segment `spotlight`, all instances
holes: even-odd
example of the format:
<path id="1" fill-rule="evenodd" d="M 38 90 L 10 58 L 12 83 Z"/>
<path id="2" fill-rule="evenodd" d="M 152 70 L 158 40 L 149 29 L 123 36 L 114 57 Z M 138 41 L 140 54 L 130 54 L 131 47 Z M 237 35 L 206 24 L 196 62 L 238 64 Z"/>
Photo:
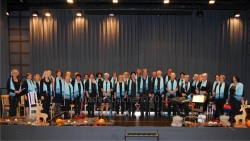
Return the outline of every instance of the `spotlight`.
<path id="1" fill-rule="evenodd" d="M 202 17 L 203 15 L 203 11 L 197 11 L 197 17 Z"/>
<path id="2" fill-rule="evenodd" d="M 79 16 L 77 17 L 82 16 L 82 11 L 76 11 L 76 16 Z"/>
<path id="3" fill-rule="evenodd" d="M 37 17 L 38 16 L 38 12 L 36 11 L 32 11 L 32 15 L 33 17 Z"/>
<path id="4" fill-rule="evenodd" d="M 165 4 L 169 3 L 170 0 L 163 0 L 164 5 Z"/>
<path id="5" fill-rule="evenodd" d="M 113 3 L 118 3 L 118 0 L 112 0 Z"/>
<path id="6" fill-rule="evenodd" d="M 236 18 L 240 17 L 240 12 L 236 11 L 235 13 L 234 11 L 234 17 L 238 17 Z"/>
<path id="7" fill-rule="evenodd" d="M 51 13 L 49 12 L 45 12 L 45 16 L 49 17 L 50 15 L 51 17 Z"/>
<path id="8" fill-rule="evenodd" d="M 6 15 L 9 16 L 10 14 L 10 12 L 8 11 L 6 11 Z"/>
<path id="9" fill-rule="evenodd" d="M 111 15 L 111 17 L 115 15 L 113 14 L 109 14 L 110 17 Z"/>
<path id="10" fill-rule="evenodd" d="M 215 0 L 209 0 L 209 4 L 214 4 L 215 2 Z"/>
<path id="11" fill-rule="evenodd" d="M 73 3 L 73 0 L 67 0 L 68 3 Z"/>

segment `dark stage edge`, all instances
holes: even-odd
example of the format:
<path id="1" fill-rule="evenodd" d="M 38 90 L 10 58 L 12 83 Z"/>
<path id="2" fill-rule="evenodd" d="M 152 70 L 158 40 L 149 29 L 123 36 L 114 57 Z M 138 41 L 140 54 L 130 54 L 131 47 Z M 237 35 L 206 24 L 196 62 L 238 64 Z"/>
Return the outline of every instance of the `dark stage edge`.
<path id="1" fill-rule="evenodd" d="M 243 140 L 250 140 L 250 129 L 248 128 L 242 129 L 244 128 L 224 128 L 206 127 L 188 128 L 182 127 L 178 128 L 170 127 L 150 127 L 146 126 L 142 127 L 132 127 L 110 126 L 99 127 L 87 126 L 21 126 L 17 125 L 15 126 L 1 125 L 1 140 L 62 140 L 70 140 L 93 141 L 97 141 L 101 140 L 106 141 L 113 141 L 111 140 L 119 141 L 124 140 L 124 134 L 126 129 L 128 133 L 129 132 L 154 132 L 158 131 L 160 137 L 160 141 L 171 140 L 238 140 L 236 141 Z M 128 141 L 135 140 L 156 140 L 156 138 L 127 138 Z"/>

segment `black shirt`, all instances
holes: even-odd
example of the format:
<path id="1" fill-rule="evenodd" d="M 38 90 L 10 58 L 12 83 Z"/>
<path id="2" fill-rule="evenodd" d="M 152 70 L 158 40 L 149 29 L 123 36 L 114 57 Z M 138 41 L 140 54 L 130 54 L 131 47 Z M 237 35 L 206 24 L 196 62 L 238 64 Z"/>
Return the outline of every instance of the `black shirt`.
<path id="1" fill-rule="evenodd" d="M 96 84 L 91 82 L 92 93 L 89 93 L 89 81 L 90 81 L 92 80 L 88 80 L 87 82 L 86 80 L 85 87 L 86 91 L 88 91 L 89 95 L 93 95 L 94 96 L 98 94 Z"/>
<path id="2" fill-rule="evenodd" d="M 11 81 L 10 77 L 7 82 L 7 90 L 9 95 L 9 92 L 15 93 L 15 91 L 19 91 L 20 87 L 20 81 L 19 78 L 17 82 L 15 82 L 12 78 L 12 80 L 15 90 L 11 89 L 10 86 L 10 79 Z"/>
<path id="3" fill-rule="evenodd" d="M 133 81 L 131 78 L 131 81 L 128 81 L 128 90 L 130 85 L 131 85 L 131 95 L 129 96 L 133 97 L 136 97 L 137 93 L 136 95 L 136 81 L 138 80 Z M 130 84 L 131 83 L 133 84 Z"/>

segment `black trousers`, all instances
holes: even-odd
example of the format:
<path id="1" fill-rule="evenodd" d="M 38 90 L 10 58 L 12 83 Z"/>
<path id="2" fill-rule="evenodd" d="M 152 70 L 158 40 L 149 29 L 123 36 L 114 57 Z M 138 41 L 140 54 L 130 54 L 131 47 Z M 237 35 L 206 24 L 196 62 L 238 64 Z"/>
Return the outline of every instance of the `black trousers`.
<path id="1" fill-rule="evenodd" d="M 119 108 L 121 105 L 121 114 L 125 113 L 124 112 L 125 104 L 126 101 L 125 98 L 117 98 L 116 101 L 116 113 L 119 114 Z"/>
<path id="2" fill-rule="evenodd" d="M 76 98 L 74 98 L 74 105 L 75 115 L 80 115 L 81 109 L 80 110 L 81 106 L 80 97 L 79 96 Z"/>
<path id="3" fill-rule="evenodd" d="M 183 111 L 184 109 L 185 116 L 189 116 L 189 103 L 183 103 L 182 105 Z"/>
<path id="4" fill-rule="evenodd" d="M 209 97 L 205 95 L 206 97 L 206 101 L 204 103 L 203 108 L 203 112 L 206 112 L 207 111 L 207 107 L 209 102 Z"/>
<path id="5" fill-rule="evenodd" d="M 236 97 L 230 97 L 230 101 L 229 102 L 231 106 L 231 121 L 235 121 L 234 117 L 236 117 L 234 116 L 242 113 L 239 111 L 241 107 L 241 101 L 238 101 L 234 98 Z"/>
<path id="6" fill-rule="evenodd" d="M 159 115 L 162 109 L 163 101 L 163 99 L 159 93 L 156 94 L 154 94 L 154 99 L 153 97 L 154 104 L 154 108 L 155 114 L 156 116 L 158 112 Z M 158 110 L 157 106 L 158 107 L 159 104 L 159 110 Z"/>
<path id="7" fill-rule="evenodd" d="M 18 102 L 20 101 L 20 96 L 16 95 L 17 96 L 9 96 L 9 105 L 10 103 L 9 116 L 11 117 L 16 116 L 16 110 L 18 106 Z"/>
<path id="8" fill-rule="evenodd" d="M 136 97 L 130 96 L 127 98 L 127 102 L 126 105 L 129 112 L 129 116 L 130 114 L 133 115 L 134 115 L 136 108 L 135 103 L 136 105 L 137 99 L 136 101 Z"/>
<path id="9" fill-rule="evenodd" d="M 149 97 L 145 95 L 144 95 L 140 97 L 140 106 L 141 116 L 144 116 L 144 112 L 146 112 L 146 115 L 148 115 L 149 109 Z"/>
<path id="10" fill-rule="evenodd" d="M 223 107 L 225 103 L 225 99 L 219 98 L 220 99 L 215 99 L 216 110 L 215 113 L 215 119 L 218 118 L 219 118 L 219 114 L 222 115 L 224 115 L 224 108 Z"/>
<path id="11" fill-rule="evenodd" d="M 65 99 L 64 108 L 63 106 L 64 114 L 64 119 L 69 119 L 69 114 L 70 104 L 70 100 Z"/>
<path id="12" fill-rule="evenodd" d="M 42 100 L 43 108 L 42 112 L 47 114 L 48 116 L 47 120 L 46 121 L 51 119 L 50 114 L 49 110 L 50 112 L 50 105 L 51 97 L 49 96 L 44 96 L 44 100 Z"/>
<path id="13" fill-rule="evenodd" d="M 96 97 L 89 97 L 88 99 L 87 97 L 88 105 L 88 116 L 90 117 L 94 117 L 94 104 L 97 100 L 96 101 Z"/>
<path id="14" fill-rule="evenodd" d="M 172 115 L 171 114 L 171 108 L 173 105 L 173 116 L 176 116 L 176 103 L 172 102 L 170 98 L 168 105 L 167 112 L 168 110 L 168 116 Z"/>

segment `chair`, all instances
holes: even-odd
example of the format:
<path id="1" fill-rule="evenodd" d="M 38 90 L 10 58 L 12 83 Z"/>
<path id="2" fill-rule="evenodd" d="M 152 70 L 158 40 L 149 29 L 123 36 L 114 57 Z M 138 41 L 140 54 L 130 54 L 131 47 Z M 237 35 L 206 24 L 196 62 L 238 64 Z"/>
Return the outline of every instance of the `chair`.
<path id="1" fill-rule="evenodd" d="M 50 109 L 51 119 L 53 117 L 54 113 L 54 103 L 50 103 Z"/>
<path id="2" fill-rule="evenodd" d="M 18 104 L 18 110 L 17 114 L 18 112 L 18 117 L 22 116 L 21 115 L 21 108 L 23 108 L 24 115 L 24 117 L 26 112 L 25 109 L 25 102 L 24 95 L 22 95 L 21 98 L 21 100 Z"/>
<path id="3" fill-rule="evenodd" d="M 4 112 L 5 110 L 9 110 L 10 108 L 9 99 L 9 95 L 5 94 L 3 94 L 2 96 L 1 94 L 2 106 L 2 117 L 4 117 Z"/>
<path id="4" fill-rule="evenodd" d="M 28 93 L 29 107 L 29 116 L 32 112 L 33 111 L 37 111 L 37 103 L 38 105 L 37 93 L 35 92 L 30 92 Z"/>
<path id="5" fill-rule="evenodd" d="M 71 112 L 70 116 L 72 120 L 72 116 L 74 105 L 75 104 L 70 104 Z"/>

